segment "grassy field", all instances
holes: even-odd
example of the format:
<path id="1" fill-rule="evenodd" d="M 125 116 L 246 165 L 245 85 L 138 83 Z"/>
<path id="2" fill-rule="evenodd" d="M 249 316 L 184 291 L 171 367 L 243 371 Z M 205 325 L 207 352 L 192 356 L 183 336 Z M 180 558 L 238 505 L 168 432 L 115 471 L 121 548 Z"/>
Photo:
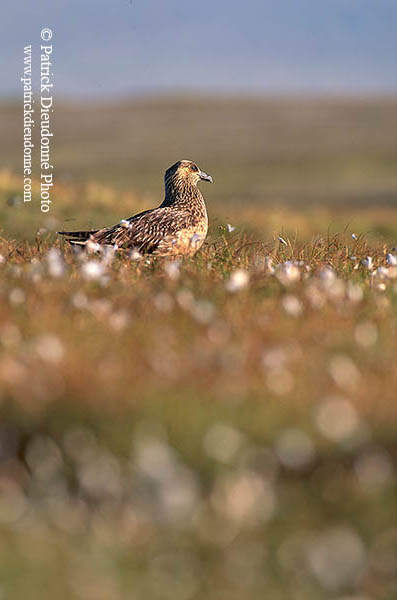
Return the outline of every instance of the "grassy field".
<path id="1" fill-rule="evenodd" d="M 0 252 L 0 596 L 8 599 L 155 600 L 348 600 L 392 600 L 397 594 L 397 534 L 396 511 L 397 267 L 396 174 L 392 159 L 396 149 L 393 101 L 319 103 L 234 100 L 227 104 L 168 100 L 161 103 L 125 103 L 117 109 L 99 106 L 89 109 L 60 106 L 57 124 L 56 164 L 59 175 L 50 215 L 40 216 L 37 184 L 31 206 L 20 203 L 15 106 L 2 105 L 3 125 L 10 140 L 0 176 L 0 213 L 3 227 Z M 214 176 L 215 186 L 202 188 L 208 200 L 211 228 L 205 247 L 192 259 L 179 261 L 135 259 L 126 252 L 76 253 L 56 239 L 55 229 L 105 225 L 159 202 L 162 169 L 186 154 Z"/>

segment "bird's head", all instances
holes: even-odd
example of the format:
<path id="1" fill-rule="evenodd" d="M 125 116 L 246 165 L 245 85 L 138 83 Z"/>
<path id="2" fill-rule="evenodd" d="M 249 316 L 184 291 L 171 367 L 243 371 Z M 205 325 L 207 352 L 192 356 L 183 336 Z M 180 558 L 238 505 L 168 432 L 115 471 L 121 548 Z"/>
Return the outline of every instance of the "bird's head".
<path id="1" fill-rule="evenodd" d="M 213 181 L 212 177 L 201 170 L 196 163 L 189 160 L 181 160 L 170 167 L 165 174 L 165 182 L 171 180 L 175 182 L 186 182 L 196 186 L 201 179 L 212 183 Z"/>

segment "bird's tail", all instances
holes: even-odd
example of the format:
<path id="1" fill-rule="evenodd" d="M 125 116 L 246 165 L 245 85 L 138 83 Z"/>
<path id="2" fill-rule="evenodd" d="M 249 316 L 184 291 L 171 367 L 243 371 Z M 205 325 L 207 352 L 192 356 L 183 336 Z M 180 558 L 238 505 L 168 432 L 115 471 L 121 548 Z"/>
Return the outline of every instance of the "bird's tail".
<path id="1" fill-rule="evenodd" d="M 59 231 L 56 233 L 65 237 L 67 241 L 73 244 L 85 245 L 86 243 L 98 230 L 91 230 L 89 231 L 72 231 L 74 232 L 66 231 Z"/>

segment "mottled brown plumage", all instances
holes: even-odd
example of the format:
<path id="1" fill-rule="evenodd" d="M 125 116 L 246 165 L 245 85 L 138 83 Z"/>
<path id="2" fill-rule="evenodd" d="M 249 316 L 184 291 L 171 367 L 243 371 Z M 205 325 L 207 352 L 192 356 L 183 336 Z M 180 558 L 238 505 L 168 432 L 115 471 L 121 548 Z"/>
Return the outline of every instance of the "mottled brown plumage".
<path id="1" fill-rule="evenodd" d="M 92 231 L 67 232 L 63 231 L 58 233 L 65 236 L 71 244 L 85 245 L 89 242 L 126 248 L 134 248 L 142 253 L 148 253 L 161 256 L 180 255 L 193 255 L 202 245 L 207 234 L 208 226 L 208 215 L 203 197 L 197 186 L 200 180 L 206 180 L 212 182 L 212 178 L 201 170 L 196 164 L 188 160 L 183 160 L 177 162 L 165 172 L 165 199 L 158 208 L 147 210 L 122 221 L 114 226 Z"/>

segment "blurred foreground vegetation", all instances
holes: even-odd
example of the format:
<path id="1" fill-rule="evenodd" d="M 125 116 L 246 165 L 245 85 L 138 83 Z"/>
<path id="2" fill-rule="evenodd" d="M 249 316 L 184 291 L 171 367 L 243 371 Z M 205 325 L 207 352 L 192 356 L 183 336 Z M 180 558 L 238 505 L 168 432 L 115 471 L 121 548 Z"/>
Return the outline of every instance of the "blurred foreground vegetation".
<path id="1" fill-rule="evenodd" d="M 0 209 L 3 227 L 0 250 L 0 592 L 5 598 L 107 600 L 130 598 L 162 600 L 275 599 L 314 600 L 391 600 L 397 596 L 396 445 L 397 333 L 397 225 L 395 215 L 395 171 L 391 167 L 393 125 L 376 104 L 352 110 L 330 107 L 291 110 L 289 128 L 300 118 L 296 137 L 267 121 L 268 136 L 245 138 L 247 125 L 241 126 L 241 151 L 225 142 L 223 155 L 210 146 L 201 154 L 170 135 L 152 147 L 153 165 L 143 142 L 145 134 L 137 127 L 135 139 L 118 113 L 111 112 L 108 120 L 134 156 L 114 162 L 115 145 L 108 129 L 108 156 L 100 156 L 105 131 L 89 120 L 73 120 L 87 146 L 74 139 L 67 148 L 68 126 L 59 134 L 57 164 L 64 172 L 57 184 L 49 217 L 39 215 L 37 189 L 31 207 L 20 203 L 21 180 L 8 169 L 0 173 Z M 126 252 L 76 253 L 56 240 L 55 229 L 106 225 L 157 203 L 161 196 L 161 170 L 181 155 L 190 155 L 215 177 L 215 186 L 203 188 L 208 200 L 211 228 L 207 243 L 195 258 L 181 261 L 135 259 Z M 170 107 L 168 120 L 154 111 L 146 129 L 175 125 L 182 115 Z M 329 136 L 319 139 L 320 123 L 327 114 L 339 115 Z M 253 159 L 261 143 L 273 149 L 269 160 Z M 307 156 L 304 151 L 311 122 L 318 125 Z M 310 170 L 317 152 L 321 185 Z M 12 142 L 4 165 L 15 168 Z M 166 142 L 173 144 L 174 157 L 166 156 Z M 301 153 L 303 170 L 295 166 L 296 153 Z M 136 140 L 142 142 L 140 172 Z M 224 116 L 214 121 L 214 145 L 218 127 Z"/>

